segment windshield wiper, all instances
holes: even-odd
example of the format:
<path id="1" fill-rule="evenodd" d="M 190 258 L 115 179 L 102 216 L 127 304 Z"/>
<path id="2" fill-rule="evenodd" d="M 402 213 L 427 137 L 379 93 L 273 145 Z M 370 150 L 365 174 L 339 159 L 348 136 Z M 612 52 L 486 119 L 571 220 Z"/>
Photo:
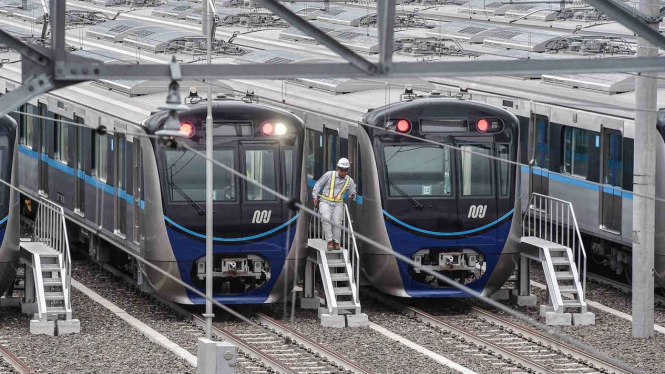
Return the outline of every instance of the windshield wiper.
<path id="1" fill-rule="evenodd" d="M 409 195 L 407 193 L 394 183 L 387 179 L 387 183 L 391 186 L 410 202 L 416 207 L 416 210 L 422 210 L 424 207 L 419 202 Z"/>
<path id="2" fill-rule="evenodd" d="M 206 214 L 205 210 L 188 195 L 177 186 L 176 184 L 171 181 L 169 181 L 169 185 L 177 192 L 188 202 L 197 210 L 198 214 L 202 216 Z"/>

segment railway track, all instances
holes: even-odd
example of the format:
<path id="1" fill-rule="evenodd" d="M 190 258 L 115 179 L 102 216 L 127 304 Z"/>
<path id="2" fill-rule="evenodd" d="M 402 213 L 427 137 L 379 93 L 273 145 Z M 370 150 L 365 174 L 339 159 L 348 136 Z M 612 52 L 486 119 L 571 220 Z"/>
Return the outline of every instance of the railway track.
<path id="1" fill-rule="evenodd" d="M 0 344 L 0 355 L 4 361 L 14 369 L 14 370 L 20 374 L 31 374 L 32 372 L 24 362 L 16 356 L 8 349 L 4 346 Z"/>
<path id="2" fill-rule="evenodd" d="M 593 280 L 599 283 L 611 286 L 624 292 L 631 293 L 633 288 L 628 284 L 595 274 L 587 273 L 588 280 Z M 665 297 L 656 294 L 654 297 L 654 302 L 665 306 Z"/>
<path id="3" fill-rule="evenodd" d="M 490 365 L 515 373 L 582 373 L 586 374 L 597 373 L 605 373 L 624 374 L 629 372 L 594 356 L 525 327 L 516 324 L 481 308 L 470 305 L 464 312 L 453 315 L 434 315 L 412 306 L 405 306 L 386 296 L 370 291 L 362 291 L 367 295 L 431 327 L 440 330 L 446 339 L 455 339 L 470 346 L 466 351 L 469 355 L 479 356 Z"/>
<path id="4" fill-rule="evenodd" d="M 217 335 L 234 344 L 253 360 L 262 362 L 266 366 L 277 372 L 284 373 L 371 373 L 373 372 L 331 351 L 314 341 L 300 334 L 288 326 L 277 321 L 266 315 L 259 313 L 253 313 L 252 319 L 259 326 L 254 326 L 247 324 L 236 324 L 230 327 L 218 322 L 213 323 L 213 334 Z M 245 362 L 244 366 L 246 370 L 253 372 L 266 372 L 264 367 Z M 192 320 L 194 324 L 201 327 L 205 327 L 205 320 L 202 316 L 194 314 Z M 244 363 L 240 357 L 239 362 Z"/>

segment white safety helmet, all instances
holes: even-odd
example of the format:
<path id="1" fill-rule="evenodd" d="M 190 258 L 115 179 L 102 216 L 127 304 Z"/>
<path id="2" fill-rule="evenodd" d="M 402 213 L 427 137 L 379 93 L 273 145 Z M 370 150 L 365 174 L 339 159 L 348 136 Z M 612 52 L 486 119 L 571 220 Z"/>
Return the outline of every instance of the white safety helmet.
<path id="1" fill-rule="evenodd" d="M 346 158 L 342 158 L 338 161 L 337 166 L 339 168 L 347 169 L 350 168 L 350 163 L 348 159 Z"/>

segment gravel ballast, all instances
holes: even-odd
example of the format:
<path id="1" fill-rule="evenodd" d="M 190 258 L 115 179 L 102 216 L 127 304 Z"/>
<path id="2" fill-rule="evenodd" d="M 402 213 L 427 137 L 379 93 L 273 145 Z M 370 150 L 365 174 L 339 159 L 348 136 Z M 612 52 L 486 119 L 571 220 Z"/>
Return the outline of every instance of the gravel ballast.
<path id="1" fill-rule="evenodd" d="M 32 335 L 29 331 L 29 316 L 20 313 L 19 308 L 3 308 L 0 314 L 0 324 L 2 328 L 0 339 L 6 341 L 5 346 L 24 361 L 31 370 L 44 373 L 169 373 L 194 373 L 195 369 L 169 351 L 151 342 L 132 327 L 103 307 L 78 291 L 74 289 L 71 294 L 74 316 L 81 321 L 81 334 L 60 336 Z"/>

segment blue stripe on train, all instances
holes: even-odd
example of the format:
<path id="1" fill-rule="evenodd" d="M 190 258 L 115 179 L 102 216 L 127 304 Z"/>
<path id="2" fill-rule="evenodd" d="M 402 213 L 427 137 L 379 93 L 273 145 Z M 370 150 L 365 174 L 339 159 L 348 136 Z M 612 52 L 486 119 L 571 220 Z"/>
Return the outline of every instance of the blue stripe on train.
<path id="1" fill-rule="evenodd" d="M 285 223 L 271 230 L 255 235 L 247 237 L 233 238 L 227 238 L 213 237 L 213 241 L 226 242 L 236 242 L 254 240 L 263 237 L 267 236 L 276 232 L 283 229 L 292 223 L 299 217 L 299 212 L 291 219 Z M 206 235 L 195 232 L 184 227 L 176 223 L 172 220 L 166 216 L 163 218 L 172 225 L 185 232 L 191 235 L 204 239 L 206 238 Z"/>
<path id="2" fill-rule="evenodd" d="M 454 232 L 437 232 L 425 230 L 416 227 L 408 224 L 396 218 L 384 210 L 383 209 L 383 213 L 393 221 L 403 226 L 415 231 L 429 235 L 438 236 L 458 236 L 465 235 L 473 233 L 487 229 L 502 221 L 514 213 L 514 209 L 511 209 L 508 213 L 496 220 L 483 226 L 473 229 L 464 231 Z"/>
<path id="3" fill-rule="evenodd" d="M 533 173 L 536 175 L 544 175 L 551 180 L 595 191 L 599 191 L 600 187 L 596 184 L 576 177 L 563 175 L 549 172 L 548 170 L 537 168 L 533 168 Z M 633 193 L 610 185 L 603 185 L 603 192 L 632 200 L 633 198 Z M 521 171 L 524 173 L 529 173 L 529 167 L 525 166 L 521 166 Z"/>

